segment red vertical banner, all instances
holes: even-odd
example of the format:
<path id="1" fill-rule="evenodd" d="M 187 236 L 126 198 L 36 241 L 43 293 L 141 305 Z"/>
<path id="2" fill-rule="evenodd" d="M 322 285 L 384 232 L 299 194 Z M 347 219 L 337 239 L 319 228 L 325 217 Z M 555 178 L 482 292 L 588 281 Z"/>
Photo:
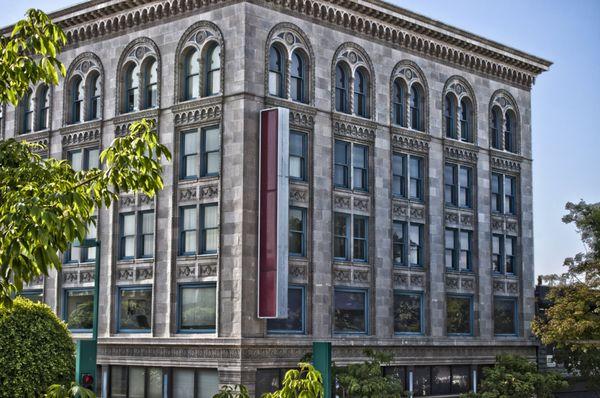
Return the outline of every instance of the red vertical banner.
<path id="1" fill-rule="evenodd" d="M 288 184 L 289 140 L 289 111 L 284 108 L 276 108 L 261 111 L 260 117 L 259 204 L 258 295 L 258 318 L 287 318 L 288 258 L 289 188 Z"/>

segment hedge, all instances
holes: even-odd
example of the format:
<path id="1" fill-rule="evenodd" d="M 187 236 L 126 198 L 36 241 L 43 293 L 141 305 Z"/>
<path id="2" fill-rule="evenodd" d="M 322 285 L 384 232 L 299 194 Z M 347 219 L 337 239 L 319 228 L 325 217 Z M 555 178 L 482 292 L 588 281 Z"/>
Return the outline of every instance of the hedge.
<path id="1" fill-rule="evenodd" d="M 66 384 L 74 379 L 75 363 L 75 348 L 71 335 L 66 326 L 52 311 L 47 305 L 33 302 L 27 299 L 18 297 L 10 308 L 0 306 L 0 398 L 29 397 L 37 397 L 42 395 L 46 390 L 48 386 L 55 383 Z"/>

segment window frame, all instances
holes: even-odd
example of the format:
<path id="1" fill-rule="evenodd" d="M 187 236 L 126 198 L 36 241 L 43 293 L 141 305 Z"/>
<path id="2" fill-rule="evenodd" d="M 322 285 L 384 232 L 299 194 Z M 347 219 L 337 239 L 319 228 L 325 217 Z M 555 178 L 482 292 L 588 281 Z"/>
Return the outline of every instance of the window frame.
<path id="1" fill-rule="evenodd" d="M 459 141 L 464 142 L 471 143 L 474 141 L 473 132 L 473 107 L 472 102 L 470 98 L 465 96 L 460 99 L 459 104 L 459 110 L 458 115 L 460 123 L 460 134 Z"/>
<path id="2" fill-rule="evenodd" d="M 183 72 L 184 78 L 183 80 L 182 101 L 188 101 L 196 99 L 200 97 L 200 66 L 198 56 L 199 51 L 193 47 L 184 51 L 183 60 Z M 198 91 L 196 96 L 193 96 L 193 88 L 190 93 L 190 87 L 194 87 L 195 86 Z M 192 67 L 194 62 L 198 64 L 196 73 L 192 73 L 193 69 Z"/>
<path id="3" fill-rule="evenodd" d="M 353 86 L 354 106 L 353 112 L 355 116 L 366 118 L 370 118 L 369 111 L 368 103 L 369 97 L 369 79 L 368 72 L 362 68 L 358 67 L 354 73 Z M 363 87 L 361 91 L 361 83 Z"/>
<path id="4" fill-rule="evenodd" d="M 292 230 L 291 222 L 289 228 L 289 239 L 291 239 L 291 234 L 300 234 L 301 244 L 301 252 L 299 253 L 292 252 L 290 249 L 289 256 L 292 257 L 302 258 L 306 257 L 307 247 L 307 209 L 302 207 L 293 206 L 289 206 L 289 214 L 293 210 L 300 211 L 302 219 L 301 221 L 302 225 L 302 230 L 300 231 Z"/>
<path id="5" fill-rule="evenodd" d="M 498 296 L 494 295 L 493 298 L 493 311 L 494 333 L 494 337 L 518 337 L 519 335 L 520 322 L 519 321 L 519 302 L 518 297 L 508 296 Z M 513 306 L 513 333 L 496 333 L 496 303 L 502 301 L 508 301 L 512 302 Z"/>
<path id="6" fill-rule="evenodd" d="M 290 149 L 289 157 L 292 158 L 292 157 L 300 159 L 300 169 L 301 177 L 292 176 L 290 172 L 290 180 L 306 182 L 308 179 L 307 165 L 308 163 L 308 134 L 304 132 L 299 131 L 290 129 L 289 133 L 291 138 L 292 135 L 296 135 L 302 137 L 302 151 L 301 155 L 295 154 L 294 155 Z M 292 140 L 290 138 L 290 144 Z"/>
<path id="7" fill-rule="evenodd" d="M 269 318 L 267 321 L 266 331 L 267 335 L 305 335 L 307 330 L 306 325 L 306 285 L 294 284 L 290 283 L 288 286 L 289 290 L 301 290 L 301 321 L 302 325 L 301 329 L 297 330 L 284 330 L 269 328 Z"/>
<path id="8" fill-rule="evenodd" d="M 136 214 L 133 210 L 132 212 L 124 212 L 119 214 L 119 260 L 132 260 L 136 258 L 136 251 L 137 229 Z M 134 228 L 133 235 L 125 235 L 125 217 L 133 217 Z M 133 256 L 125 256 L 125 243 L 127 238 L 133 238 Z"/>
<path id="9" fill-rule="evenodd" d="M 156 216 L 155 209 L 145 209 L 147 210 L 129 211 L 119 213 L 119 254 L 118 261 L 125 261 L 139 259 L 153 259 L 155 255 L 155 243 L 153 245 L 153 254 L 149 256 L 143 254 L 144 244 L 144 235 L 152 235 L 155 242 L 156 230 Z M 127 237 L 133 237 L 133 256 L 125 256 L 123 243 L 125 238 L 124 231 L 125 224 L 124 223 L 125 216 L 133 216 L 134 228 L 134 234 Z M 153 221 L 154 221 L 152 226 L 153 230 L 153 234 L 143 234 L 143 216 L 146 214 L 153 214 Z"/>
<path id="10" fill-rule="evenodd" d="M 336 64 L 335 75 L 335 110 L 342 113 L 349 114 L 351 113 L 349 101 L 349 88 L 350 80 L 348 75 L 349 73 L 347 65 L 346 67 L 341 61 Z M 341 82 L 344 84 L 339 84 Z"/>
<path id="11" fill-rule="evenodd" d="M 39 131 L 49 129 L 50 119 L 49 120 L 50 106 L 50 89 L 47 85 L 43 85 L 38 89 L 37 108 L 38 113 L 37 118 L 37 126 L 36 131 Z"/>
<path id="12" fill-rule="evenodd" d="M 425 131 L 424 124 L 424 91 L 419 84 L 414 83 L 411 85 L 410 92 L 409 103 L 411 114 L 411 129 L 416 131 L 423 132 Z"/>
<path id="13" fill-rule="evenodd" d="M 332 225 L 333 229 L 333 256 L 334 260 L 341 261 L 351 261 L 351 255 L 350 242 L 351 232 L 350 230 L 352 226 L 351 214 L 347 213 L 339 212 L 333 212 L 333 221 Z M 344 217 L 346 225 L 345 226 L 345 235 L 336 235 L 336 216 Z M 335 256 L 336 239 L 343 239 L 344 239 L 345 256 L 341 257 Z"/>
<path id="14" fill-rule="evenodd" d="M 332 303 L 333 309 L 332 320 L 333 318 L 332 333 L 334 335 L 369 335 L 370 331 L 370 326 L 369 289 L 367 288 L 355 288 L 340 286 L 334 286 L 333 293 L 334 291 Z M 339 332 L 335 330 L 335 312 L 336 308 L 335 305 L 335 295 L 337 292 L 356 293 L 361 293 L 364 298 L 364 317 L 365 327 L 364 331 L 356 332 L 351 332 L 345 331 Z"/>
<path id="15" fill-rule="evenodd" d="M 397 77 L 392 84 L 392 123 L 397 126 L 404 127 L 406 128 L 405 105 L 406 94 L 403 80 Z"/>
<path id="16" fill-rule="evenodd" d="M 154 307 L 153 309 L 154 296 L 153 285 L 131 285 L 129 286 L 117 286 L 117 301 L 116 299 L 117 310 L 116 333 L 129 333 L 133 334 L 146 333 L 151 333 L 153 328 Z M 149 323 L 150 327 L 143 329 L 130 329 L 121 327 L 121 316 L 122 292 L 125 291 L 149 291 L 151 295 L 150 300 L 150 308 L 151 312 L 150 314 Z"/>
<path id="17" fill-rule="evenodd" d="M 352 183 L 351 173 L 352 162 L 352 143 L 349 141 L 339 140 L 335 139 L 334 142 L 334 154 L 333 158 L 334 163 L 333 178 L 334 188 L 351 189 Z M 345 163 L 338 163 L 336 154 L 337 154 L 338 145 L 343 145 L 345 150 Z M 336 181 L 337 171 L 338 167 L 344 169 L 344 184 L 338 184 Z"/>
<path id="18" fill-rule="evenodd" d="M 63 288 L 63 298 L 62 315 L 62 319 L 68 326 L 68 296 L 68 292 L 86 292 L 86 291 L 91 293 L 92 301 L 93 306 L 94 295 L 94 291 L 93 287 L 89 288 L 81 287 L 76 288 Z M 93 330 L 93 326 L 94 320 L 92 315 L 92 328 L 86 329 L 79 328 L 77 329 L 72 329 L 67 326 L 71 333 L 88 333 Z"/>
<path id="19" fill-rule="evenodd" d="M 368 248 L 369 236 L 369 218 L 368 216 L 353 214 L 352 217 L 352 233 L 351 237 L 352 241 L 352 255 L 351 262 L 369 263 L 369 252 Z M 364 230 L 365 234 L 364 237 L 357 237 L 355 231 L 356 233 L 356 229 L 357 220 L 362 220 L 364 223 Z M 357 258 L 355 253 L 354 246 L 357 242 L 363 246 L 364 258 Z"/>
<path id="20" fill-rule="evenodd" d="M 130 368 L 144 368 L 144 395 L 146 396 L 148 391 L 149 381 L 149 369 L 155 368 L 156 369 L 160 369 L 162 374 L 161 381 L 161 396 L 164 396 L 167 386 L 164 381 L 166 377 L 169 373 L 170 368 L 166 368 L 161 366 L 147 366 L 125 365 L 109 365 L 108 388 L 107 393 L 108 397 L 113 395 L 112 391 L 113 371 L 113 367 L 120 367 L 124 368 L 125 372 L 125 397 L 129 398 L 131 396 L 130 391 Z"/>
<path id="21" fill-rule="evenodd" d="M 160 70 L 158 60 L 152 56 L 145 60 L 144 60 L 142 81 L 144 85 L 144 91 L 143 106 L 142 110 L 158 108 L 159 103 L 159 92 L 158 85 L 160 78 L 159 74 Z M 155 69 L 156 75 L 155 82 L 151 78 L 153 73 L 153 69 Z M 153 97 L 154 92 L 157 96 Z"/>
<path id="22" fill-rule="evenodd" d="M 307 69 L 306 65 L 307 63 L 306 58 L 300 49 L 295 49 L 292 54 L 290 65 L 290 99 L 295 102 L 302 103 L 307 103 L 306 86 L 307 73 Z M 294 57 L 297 57 L 299 66 L 300 73 L 299 77 L 294 74 Z M 301 89 L 296 97 L 292 96 L 293 91 L 292 88 L 294 84 Z"/>
<path id="23" fill-rule="evenodd" d="M 123 81 L 124 85 L 123 112 L 124 114 L 136 112 L 140 110 L 140 85 L 139 81 L 140 67 L 136 62 L 129 62 L 124 71 L 124 77 Z"/>
<path id="24" fill-rule="evenodd" d="M 99 119 L 99 112 L 101 108 L 101 87 L 99 87 L 100 83 L 100 74 L 96 72 L 92 72 L 86 79 L 86 94 L 87 110 L 85 119 L 86 121 L 97 120 Z"/>
<path id="25" fill-rule="evenodd" d="M 214 42 L 209 43 L 205 54 L 204 75 L 204 96 L 207 97 L 215 96 L 221 94 L 222 90 L 221 83 L 221 71 L 222 67 L 221 62 L 221 47 L 219 43 L 212 41 Z M 219 63 L 218 68 L 209 68 L 212 64 L 211 60 L 214 52 L 218 49 L 219 55 L 218 54 Z M 219 84 L 219 89 L 217 92 L 213 92 L 212 87 L 215 80 L 215 75 L 217 75 Z"/>
<path id="26" fill-rule="evenodd" d="M 475 181 L 474 170 L 472 166 L 457 163 L 445 162 L 444 167 L 444 205 L 461 209 L 473 209 L 473 198 Z M 467 175 L 467 184 L 465 187 L 461 182 L 461 172 L 466 169 Z M 466 192 L 466 204 L 462 206 L 461 201 L 463 191 Z M 447 178 L 449 169 L 452 169 L 452 181 L 449 183 Z M 448 203 L 448 189 L 450 189 L 450 193 L 451 201 Z"/>
<path id="27" fill-rule="evenodd" d="M 393 301 L 394 299 L 393 308 L 395 314 L 396 296 L 407 296 L 411 297 L 418 296 L 419 298 L 419 309 L 420 315 L 419 326 L 420 332 L 400 332 L 396 331 L 394 319 L 394 336 L 403 336 L 410 335 L 417 336 L 424 335 L 425 331 L 425 319 L 424 296 L 424 291 L 407 290 L 395 289 L 393 291 Z"/>
<path id="28" fill-rule="evenodd" d="M 217 282 L 196 282 L 192 283 L 178 283 L 177 287 L 176 312 L 176 334 L 214 334 L 217 332 L 218 320 L 218 309 L 219 305 L 218 294 L 218 289 Z M 182 291 L 185 289 L 194 289 L 196 288 L 205 289 L 214 288 L 215 292 L 215 327 L 212 329 L 182 329 Z"/>
<path id="29" fill-rule="evenodd" d="M 421 223 L 411 222 L 407 224 L 407 237 L 406 242 L 407 248 L 406 252 L 407 258 L 407 266 L 411 268 L 424 268 L 425 252 L 425 245 L 424 236 L 425 224 Z M 411 231 L 411 227 L 417 227 L 419 235 L 419 244 L 417 247 L 417 258 L 421 261 L 418 263 L 411 263 L 411 240 L 410 235 Z"/>
<path id="30" fill-rule="evenodd" d="M 219 124 L 210 125 L 183 130 L 179 131 L 180 148 L 179 153 L 179 180 L 184 181 L 189 181 L 215 177 L 221 175 L 221 152 L 222 148 L 221 135 L 221 128 Z M 207 133 L 214 130 L 218 136 L 219 145 L 217 150 L 206 150 L 206 143 Z M 198 147 L 194 148 L 195 152 L 186 154 L 186 135 L 197 134 Z M 218 154 L 219 166 L 217 172 L 208 172 L 208 161 L 209 155 L 214 153 Z M 198 162 L 193 175 L 186 175 L 187 163 L 187 158 L 193 156 L 198 156 Z"/>
<path id="31" fill-rule="evenodd" d="M 444 120 L 446 125 L 444 134 L 445 138 L 455 139 L 454 140 L 458 139 L 457 122 L 457 98 L 450 92 L 445 94 L 444 101 Z"/>
<path id="32" fill-rule="evenodd" d="M 353 191 L 368 192 L 369 190 L 369 147 L 366 145 L 351 143 L 352 148 L 351 151 L 351 162 L 352 166 L 351 177 L 351 186 Z M 356 164 L 356 160 L 355 151 L 363 151 L 363 155 L 364 167 Z M 360 186 L 356 186 L 357 182 L 358 181 L 362 182 Z M 358 174 L 359 178 L 356 177 Z"/>
<path id="33" fill-rule="evenodd" d="M 219 202 L 209 202 L 205 203 L 188 205 L 183 205 L 179 206 L 178 237 L 179 241 L 178 248 L 179 246 L 178 257 L 193 256 L 215 255 L 219 253 L 220 237 L 220 215 Z M 195 229 L 183 230 L 183 214 L 185 209 L 195 209 L 196 213 L 196 225 Z M 183 239 L 185 232 L 195 231 L 196 237 L 196 252 L 184 252 L 185 239 Z M 217 226 L 208 228 L 205 227 L 205 211 L 206 207 L 215 207 L 217 214 Z M 206 231 L 214 229 L 218 231 L 217 248 L 216 250 L 206 250 Z"/>
<path id="34" fill-rule="evenodd" d="M 269 48 L 268 65 L 268 95 L 279 98 L 285 98 L 285 91 L 286 93 L 285 85 L 286 77 L 285 77 L 287 66 L 287 62 L 284 51 L 279 46 L 275 44 L 271 44 Z M 277 52 L 279 64 L 277 69 L 273 66 L 272 51 Z M 271 81 L 272 77 L 278 79 L 274 82 L 279 87 L 271 87 Z"/>
<path id="35" fill-rule="evenodd" d="M 475 328 L 474 321 L 474 299 L 472 294 L 446 293 L 446 309 L 445 314 L 446 334 L 447 336 L 458 337 L 462 336 L 467 337 L 473 337 Z M 448 298 L 467 299 L 469 300 L 469 321 L 470 331 L 467 333 L 449 333 L 448 330 L 449 323 L 448 322 Z"/>
<path id="36" fill-rule="evenodd" d="M 473 267 L 474 245 L 473 238 L 474 234 L 473 231 L 459 228 L 445 227 L 444 232 L 444 241 L 445 239 L 444 250 L 445 254 L 444 259 L 446 271 L 463 272 L 474 272 Z M 466 233 L 469 245 L 468 250 L 463 250 L 461 242 L 461 234 Z M 461 255 L 463 252 L 467 252 L 467 268 L 461 268 Z M 453 245 L 452 249 L 448 248 L 447 236 L 448 232 L 452 232 L 453 238 Z M 450 267 L 446 263 L 446 255 L 448 250 L 452 250 L 452 263 Z"/>

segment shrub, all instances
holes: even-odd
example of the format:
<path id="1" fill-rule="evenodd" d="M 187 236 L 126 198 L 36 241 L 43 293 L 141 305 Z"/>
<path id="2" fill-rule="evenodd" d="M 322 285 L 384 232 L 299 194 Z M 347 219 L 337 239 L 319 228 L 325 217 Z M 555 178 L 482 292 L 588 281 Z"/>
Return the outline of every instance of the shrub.
<path id="1" fill-rule="evenodd" d="M 70 334 L 64 322 L 60 321 L 47 305 L 33 302 L 27 299 L 18 297 L 10 308 L 6 307 L 0 307 L 0 398 L 29 397 L 42 396 L 49 386 L 56 383 L 61 384 L 67 384 L 73 380 L 75 368 L 75 347 Z"/>

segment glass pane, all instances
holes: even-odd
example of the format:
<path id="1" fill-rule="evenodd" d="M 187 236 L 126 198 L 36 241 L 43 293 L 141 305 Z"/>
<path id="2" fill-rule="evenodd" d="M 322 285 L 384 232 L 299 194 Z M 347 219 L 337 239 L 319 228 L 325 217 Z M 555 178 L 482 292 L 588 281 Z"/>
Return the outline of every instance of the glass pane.
<path id="1" fill-rule="evenodd" d="M 146 368 L 148 375 L 147 398 L 162 398 L 163 394 L 162 395 L 163 373 L 161 368 Z"/>
<path id="2" fill-rule="evenodd" d="M 362 292 L 356 292 L 342 291 L 336 290 L 335 294 L 334 331 L 338 333 L 366 333 L 366 314 L 365 307 L 366 295 Z"/>
<path id="3" fill-rule="evenodd" d="M 143 213 L 142 214 L 142 234 L 153 234 L 154 232 L 154 213 L 152 212 L 145 212 Z"/>
<path id="4" fill-rule="evenodd" d="M 296 209 L 294 208 L 289 210 L 289 226 L 290 230 L 294 231 L 298 231 L 302 232 L 304 228 L 303 227 L 303 211 L 300 209 Z"/>
<path id="5" fill-rule="evenodd" d="M 470 233 L 465 231 L 461 231 L 460 234 L 460 244 L 461 250 L 470 250 Z"/>
<path id="6" fill-rule="evenodd" d="M 129 367 L 129 398 L 145 398 L 145 369 L 141 367 Z"/>
<path id="7" fill-rule="evenodd" d="M 194 398 L 194 373 L 195 373 L 193 369 L 179 369 L 175 368 L 173 371 L 173 387 L 172 391 L 174 397 L 183 398 Z"/>
<path id="8" fill-rule="evenodd" d="M 413 391 L 415 396 L 424 396 L 429 395 L 431 386 L 430 385 L 430 367 L 426 366 L 418 366 L 414 368 L 413 379 Z"/>
<path id="9" fill-rule="evenodd" d="M 220 170 L 219 171 L 220 165 L 220 156 L 219 152 L 211 152 L 206 155 L 206 174 L 218 174 Z"/>
<path id="10" fill-rule="evenodd" d="M 141 330 L 150 329 L 152 309 L 152 293 L 151 289 L 122 289 L 120 292 L 120 309 L 119 330 Z"/>
<path id="11" fill-rule="evenodd" d="M 450 229 L 446 229 L 445 234 L 445 247 L 448 249 L 453 249 L 455 248 L 454 237 L 454 230 Z"/>
<path id="12" fill-rule="evenodd" d="M 280 384 L 279 369 L 257 369 L 256 376 L 256 385 L 255 390 L 256 392 L 255 396 L 258 397 L 262 396 L 264 393 L 273 392 L 279 388 Z"/>
<path id="13" fill-rule="evenodd" d="M 288 290 L 288 317 L 285 319 L 269 319 L 267 322 L 267 329 L 270 331 L 299 332 L 303 332 L 304 329 L 303 324 L 303 292 L 302 288 L 294 287 L 290 287 Z"/>
<path id="14" fill-rule="evenodd" d="M 393 259 L 394 263 L 399 264 L 404 264 L 404 232 L 405 224 L 396 222 L 394 222 L 393 227 Z"/>
<path id="15" fill-rule="evenodd" d="M 432 372 L 431 395 L 438 395 L 449 394 L 451 391 L 451 375 L 449 366 L 432 366 Z"/>
<path id="16" fill-rule="evenodd" d="M 211 331 L 216 328 L 216 287 L 212 286 L 206 286 L 202 287 L 181 287 L 180 330 L 190 330 Z"/>
<path id="17" fill-rule="evenodd" d="M 515 325 L 515 301 L 511 299 L 510 300 L 504 299 L 494 299 L 494 334 L 515 334 L 516 330 Z"/>
<path id="18" fill-rule="evenodd" d="M 200 369 L 197 373 L 197 398 L 211 398 L 218 392 L 219 388 L 219 382 L 218 373 L 216 370 Z"/>
<path id="19" fill-rule="evenodd" d="M 199 97 L 199 76 L 198 74 L 194 74 L 186 77 L 186 99 L 191 99 Z M 196 64 L 196 62 L 193 63 Z"/>
<path id="20" fill-rule="evenodd" d="M 505 243 L 506 241 L 505 250 L 505 254 L 508 256 L 512 256 L 513 254 L 513 249 L 514 239 L 512 238 L 506 238 Z"/>
<path id="21" fill-rule="evenodd" d="M 412 178 L 421 178 L 421 159 L 416 157 L 410 157 L 410 174 Z"/>
<path id="22" fill-rule="evenodd" d="M 145 257 L 149 257 L 153 256 L 154 252 L 154 235 L 152 234 L 150 235 L 144 235 L 143 238 L 142 242 L 143 246 L 141 255 Z"/>
<path id="23" fill-rule="evenodd" d="M 129 215 L 124 215 L 122 219 L 123 221 L 123 235 L 126 236 L 135 235 L 135 215 L 133 214 L 127 214 Z"/>
<path id="24" fill-rule="evenodd" d="M 196 242 L 197 243 L 196 231 L 189 231 L 184 233 L 184 252 L 187 253 L 195 253 L 197 250 Z"/>
<path id="25" fill-rule="evenodd" d="M 183 151 L 185 155 L 194 154 L 198 153 L 199 147 L 199 134 L 196 130 L 196 132 L 191 132 L 183 134 L 184 140 L 184 149 Z"/>
<path id="26" fill-rule="evenodd" d="M 209 95 L 213 95 L 221 92 L 221 74 L 220 70 L 216 70 L 211 72 L 210 71 L 209 78 Z"/>
<path id="27" fill-rule="evenodd" d="M 135 237 L 133 236 L 129 236 L 125 238 L 124 237 L 123 244 L 124 244 L 123 251 L 123 256 L 126 257 L 131 258 L 135 257 L 134 245 Z"/>
<path id="28" fill-rule="evenodd" d="M 74 151 L 70 152 L 70 159 L 71 167 L 72 167 L 74 171 L 79 171 L 83 170 L 83 154 L 81 150 L 77 150 L 79 151 Z"/>
<path id="29" fill-rule="evenodd" d="M 493 254 L 500 254 L 500 237 L 498 236 L 493 236 L 492 239 L 492 248 Z"/>
<path id="30" fill-rule="evenodd" d="M 420 256 L 421 226 L 417 225 L 411 224 L 409 229 L 410 249 L 410 261 L 411 265 L 422 265 Z"/>
<path id="31" fill-rule="evenodd" d="M 204 130 L 205 138 L 205 151 L 209 152 L 219 150 L 220 145 L 219 138 L 219 129 L 217 128 L 210 128 Z"/>
<path id="32" fill-rule="evenodd" d="M 99 150 L 97 149 L 91 149 L 87 151 L 88 159 L 88 166 L 87 164 L 88 169 L 99 168 Z"/>
<path id="33" fill-rule="evenodd" d="M 348 164 L 348 152 L 347 154 L 348 143 L 340 141 L 336 141 L 335 144 L 335 163 L 340 164 Z"/>
<path id="34" fill-rule="evenodd" d="M 183 177 L 192 177 L 197 175 L 198 174 L 199 166 L 199 159 L 200 159 L 199 155 L 186 155 L 184 159 L 184 173 Z"/>
<path id="35" fill-rule="evenodd" d="M 405 175 L 404 166 L 404 162 L 405 156 L 401 155 L 394 154 L 393 157 L 392 164 L 393 170 L 393 174 L 396 175 L 404 176 Z"/>
<path id="36" fill-rule="evenodd" d="M 394 331 L 397 333 L 421 333 L 421 299 L 420 295 L 410 294 L 394 294 Z"/>
<path id="37" fill-rule="evenodd" d="M 294 156 L 290 156 L 289 163 L 289 173 L 290 177 L 299 179 L 303 177 L 302 174 L 302 162 L 301 158 Z"/>
<path id="38" fill-rule="evenodd" d="M 366 159 L 367 155 L 366 152 L 366 148 L 363 146 L 358 145 L 354 145 L 353 150 L 353 163 L 354 167 L 358 167 L 361 168 L 366 169 Z"/>
<path id="39" fill-rule="evenodd" d="M 304 155 L 304 134 L 300 133 L 291 132 L 290 134 L 289 151 L 290 155 L 301 157 Z"/>
<path id="40" fill-rule="evenodd" d="M 183 209 L 183 215 L 182 213 L 183 223 L 183 229 L 186 230 L 195 230 L 196 228 L 197 216 L 196 209 L 197 208 L 193 207 L 191 208 L 187 208 Z"/>
<path id="41" fill-rule="evenodd" d="M 65 319 L 70 329 L 92 329 L 93 325 L 93 306 L 94 294 L 92 290 L 69 290 L 66 294 L 66 315 Z"/>
<path id="42" fill-rule="evenodd" d="M 469 297 L 451 297 L 447 297 L 447 330 L 448 334 L 471 334 L 471 302 Z"/>
<path id="43" fill-rule="evenodd" d="M 470 383 L 470 366 L 452 366 L 452 388 L 451 393 L 455 394 L 466 393 L 469 391 Z"/>
<path id="44" fill-rule="evenodd" d="M 208 206 L 204 206 L 204 228 L 213 228 L 218 227 L 217 206 L 215 205 L 206 205 Z"/>
<path id="45" fill-rule="evenodd" d="M 122 366 L 110 366 L 110 379 L 111 383 L 110 390 L 110 396 L 114 398 L 127 398 L 127 377 L 126 367 Z"/>
<path id="46" fill-rule="evenodd" d="M 206 235 L 205 250 L 207 252 L 214 252 L 218 250 L 218 236 L 219 232 L 218 228 L 214 228 L 216 229 L 211 229 L 206 231 Z"/>

